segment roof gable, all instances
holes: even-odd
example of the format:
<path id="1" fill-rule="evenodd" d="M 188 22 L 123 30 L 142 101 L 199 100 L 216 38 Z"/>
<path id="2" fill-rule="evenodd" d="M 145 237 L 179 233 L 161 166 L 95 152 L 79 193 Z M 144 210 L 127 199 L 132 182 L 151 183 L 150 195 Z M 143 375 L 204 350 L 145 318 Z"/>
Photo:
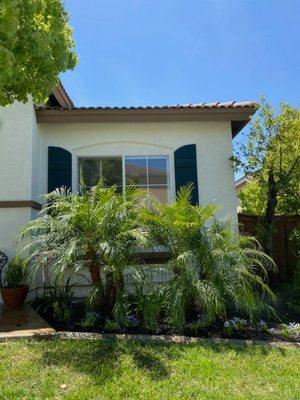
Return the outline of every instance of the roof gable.
<path id="1" fill-rule="evenodd" d="M 61 82 L 59 82 L 57 86 L 52 89 L 45 107 L 60 107 L 64 109 L 69 109 L 73 107 L 74 107 L 74 105 L 68 94 L 63 86 Z"/>

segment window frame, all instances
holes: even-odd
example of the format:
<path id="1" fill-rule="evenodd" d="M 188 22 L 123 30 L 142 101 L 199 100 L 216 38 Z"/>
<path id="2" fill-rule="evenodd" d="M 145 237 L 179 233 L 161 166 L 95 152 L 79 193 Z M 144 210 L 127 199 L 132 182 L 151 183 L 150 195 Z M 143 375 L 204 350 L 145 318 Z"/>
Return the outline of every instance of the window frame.
<path id="1" fill-rule="evenodd" d="M 126 190 L 126 158 L 146 159 L 146 163 L 147 181 L 146 185 L 137 185 L 137 187 L 147 188 L 147 195 L 151 194 L 150 193 L 150 188 L 153 187 L 153 188 L 158 187 L 165 187 L 167 190 L 167 203 L 170 203 L 171 199 L 171 187 L 170 166 L 169 155 L 155 155 L 147 154 L 145 155 L 124 155 L 124 172 L 123 176 L 124 180 L 123 185 L 123 190 Z M 150 184 L 149 181 L 149 158 L 152 159 L 165 159 L 166 161 L 166 171 L 167 183 L 165 184 Z"/>
<path id="2" fill-rule="evenodd" d="M 147 194 L 149 194 L 149 188 L 154 187 L 166 187 L 167 191 L 167 203 L 170 203 L 172 198 L 172 184 L 170 162 L 170 158 L 169 154 L 122 154 L 124 155 L 116 154 L 109 155 L 77 155 L 77 160 L 76 164 L 77 172 L 76 170 L 77 180 L 76 178 L 77 186 L 77 191 L 79 191 L 80 169 L 80 159 L 90 159 L 113 158 L 120 158 L 122 165 L 122 190 L 125 194 L 126 186 L 126 157 L 131 158 L 146 158 L 147 181 L 146 185 L 136 186 L 139 187 L 145 187 L 147 190 Z M 162 158 L 166 160 L 166 166 L 167 184 L 149 184 L 149 175 L 148 162 L 149 158 L 156 159 Z M 101 161 L 100 163 L 100 176 L 101 174 Z"/>

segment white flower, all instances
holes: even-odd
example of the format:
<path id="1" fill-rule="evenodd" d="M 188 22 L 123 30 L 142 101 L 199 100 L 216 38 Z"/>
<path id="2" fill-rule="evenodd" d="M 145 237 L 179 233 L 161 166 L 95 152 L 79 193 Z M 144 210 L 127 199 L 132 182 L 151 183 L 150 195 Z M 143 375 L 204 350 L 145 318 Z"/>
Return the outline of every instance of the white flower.
<path id="1" fill-rule="evenodd" d="M 228 328 L 226 327 L 229 327 L 230 323 L 227 321 L 225 321 L 224 326 L 224 327 Z"/>

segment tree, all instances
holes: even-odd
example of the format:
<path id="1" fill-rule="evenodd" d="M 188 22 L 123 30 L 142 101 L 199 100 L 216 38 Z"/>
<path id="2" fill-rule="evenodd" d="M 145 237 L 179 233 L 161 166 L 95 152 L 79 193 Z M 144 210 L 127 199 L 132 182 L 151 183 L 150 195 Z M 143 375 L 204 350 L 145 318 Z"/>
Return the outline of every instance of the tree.
<path id="1" fill-rule="evenodd" d="M 122 194 L 118 194 L 115 186 L 107 188 L 100 183 L 91 190 L 81 187 L 81 194 L 72 194 L 62 188 L 55 191 L 44 197 L 48 205 L 43 216 L 32 221 L 25 225 L 20 234 L 20 239 L 23 244 L 23 252 L 28 255 L 34 272 L 45 264 L 53 275 L 58 276 L 67 272 L 75 273 L 85 267 L 89 273 L 97 304 L 107 315 L 111 315 L 115 304 L 118 293 L 123 291 L 123 271 L 127 264 L 134 259 L 134 251 L 139 243 L 143 243 L 144 235 L 138 224 L 138 213 L 140 196 L 136 189 L 128 188 L 125 198 Z"/>
<path id="2" fill-rule="evenodd" d="M 179 191 L 176 202 L 166 205 L 158 203 L 149 210 L 144 210 L 144 223 L 154 244 L 163 245 L 169 249 L 171 256 L 168 266 L 171 270 L 173 277 L 168 285 L 167 303 L 168 311 L 173 323 L 177 328 L 182 328 L 186 320 L 195 320 L 200 313 L 204 323 L 209 324 L 217 318 L 225 319 L 231 311 L 245 314 L 254 319 L 260 316 L 261 312 L 271 310 L 263 301 L 263 294 L 273 297 L 272 293 L 266 284 L 267 272 L 266 268 L 272 265 L 272 260 L 262 252 L 256 240 L 247 236 L 238 236 L 230 222 L 218 222 L 214 217 L 217 209 L 215 205 L 201 206 L 192 206 L 191 201 L 191 187 L 185 187 Z"/>
<path id="3" fill-rule="evenodd" d="M 0 6 L 0 107 L 13 103 L 15 100 L 23 102 L 28 101 L 28 96 L 32 96 L 34 102 L 38 104 L 44 102 L 53 87 L 57 84 L 59 73 L 74 68 L 77 62 L 77 57 L 73 50 L 72 30 L 68 23 L 68 16 L 63 7 L 61 0 L 1 0 Z"/>
<path id="4" fill-rule="evenodd" d="M 294 213 L 299 213 L 299 207 L 300 157 L 300 110 L 284 103 L 280 107 L 278 113 L 263 99 L 258 115 L 253 119 L 246 143 L 239 145 L 235 155 L 236 167 L 243 170 L 245 174 L 250 174 L 254 177 L 253 181 L 241 196 L 242 204 L 250 204 L 251 198 L 255 200 L 253 210 L 257 211 L 260 206 L 263 217 L 264 238 L 263 245 L 268 255 L 273 255 L 272 238 L 274 230 L 274 221 L 276 212 L 288 211 L 293 210 Z M 250 195 L 246 201 L 246 194 Z M 260 199 L 256 197 L 255 192 Z"/>
<path id="5" fill-rule="evenodd" d="M 240 191 L 239 196 L 241 200 L 242 213 L 249 215 L 257 215 L 262 216 L 266 213 L 267 197 L 267 187 L 258 179 L 253 178 L 251 181 L 246 184 L 244 188 Z M 282 191 L 278 194 L 277 201 L 277 205 L 275 211 L 276 215 L 295 215 L 299 214 L 300 207 L 299 184 L 294 176 L 286 190 L 284 194 Z"/>

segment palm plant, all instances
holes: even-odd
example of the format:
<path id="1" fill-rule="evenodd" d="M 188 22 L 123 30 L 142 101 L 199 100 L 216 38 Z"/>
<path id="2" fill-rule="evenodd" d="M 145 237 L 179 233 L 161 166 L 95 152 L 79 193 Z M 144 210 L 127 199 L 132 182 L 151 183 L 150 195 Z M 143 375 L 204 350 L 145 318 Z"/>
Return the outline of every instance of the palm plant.
<path id="1" fill-rule="evenodd" d="M 167 246 L 172 256 L 167 266 L 173 271 L 173 278 L 168 286 L 168 307 L 172 322 L 177 328 L 182 328 L 185 321 L 191 319 L 200 314 L 203 321 L 212 322 L 216 317 L 225 318 L 230 309 L 244 313 L 253 318 L 261 311 L 268 308 L 263 299 L 264 295 L 274 296 L 266 284 L 267 272 L 266 268 L 272 264 L 271 259 L 262 252 L 255 238 L 239 236 L 230 222 L 219 222 L 214 217 L 218 207 L 212 205 L 204 206 L 193 206 L 190 202 L 192 186 L 181 189 L 174 204 L 164 205 L 155 202 L 150 210 L 144 210 L 143 217 L 146 226 L 154 243 Z"/>
<path id="2" fill-rule="evenodd" d="M 102 306 L 109 315 L 112 311 L 118 291 L 122 289 L 123 279 L 123 271 L 128 261 L 132 259 L 136 246 L 143 242 L 144 234 L 138 224 L 138 213 L 140 201 L 140 193 L 134 188 L 129 188 L 124 196 L 118 193 L 115 186 L 107 188 L 101 182 L 91 190 L 82 185 L 80 194 L 72 194 L 64 188 L 58 189 L 44 197 L 47 205 L 42 216 L 25 225 L 18 238 L 24 242 L 23 252 L 29 255 L 34 271 L 45 265 L 57 276 L 71 270 L 76 273 L 83 267 L 88 269 L 92 284 L 97 290 L 97 304 Z"/>

